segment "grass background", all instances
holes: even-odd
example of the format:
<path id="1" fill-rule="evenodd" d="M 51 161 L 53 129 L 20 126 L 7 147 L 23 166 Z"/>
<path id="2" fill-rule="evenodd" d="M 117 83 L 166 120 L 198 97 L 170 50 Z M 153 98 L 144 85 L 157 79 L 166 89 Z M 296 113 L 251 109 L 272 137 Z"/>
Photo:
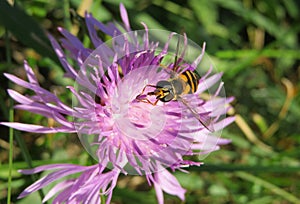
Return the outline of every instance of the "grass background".
<path id="1" fill-rule="evenodd" d="M 94 0 L 83 1 L 75 0 L 54 1 L 38 0 L 15 1 L 16 7 L 12 7 L 4 0 L 0 0 L 0 117 L 1 121 L 17 121 L 50 125 L 53 121 L 22 111 L 12 111 L 13 102 L 9 98 L 5 89 L 9 87 L 26 94 L 26 91 L 9 83 L 3 75 L 4 72 L 13 73 L 24 78 L 23 59 L 28 60 L 35 70 L 42 86 L 60 95 L 63 101 L 71 100 L 64 86 L 72 82 L 63 78 L 63 71 L 45 35 L 44 30 L 58 37 L 57 27 L 61 25 L 77 35 L 88 47 L 89 41 L 82 26 L 83 20 L 81 16 L 85 10 L 92 12 L 95 18 L 103 22 L 120 21 L 118 3 L 123 2 L 128 11 L 132 29 L 142 29 L 141 20 L 151 28 L 163 29 L 180 33 L 184 30 L 189 38 L 198 44 L 207 43 L 207 52 L 212 58 L 218 69 L 224 72 L 226 94 L 235 96 L 234 111 L 237 117 L 236 122 L 224 130 L 223 137 L 230 138 L 233 142 L 205 159 L 205 165 L 200 168 L 190 168 L 191 174 L 175 173 L 180 182 L 187 191 L 185 203 L 300 203 L 300 174 L 300 153 L 299 149 L 300 139 L 300 99 L 299 92 L 300 62 L 299 40 L 300 23 L 300 3 L 296 0 L 272 0 L 268 1 L 260 0 L 189 0 L 164 1 L 160 0 L 128 0 L 124 1 Z M 0 203 L 40 203 L 40 192 L 20 200 L 15 199 L 19 193 L 41 175 L 31 176 L 24 176 L 18 173 L 17 169 L 52 163 L 69 162 L 85 165 L 92 164 L 93 160 L 84 152 L 76 135 L 52 134 L 43 135 L 13 131 L 1 126 L 0 145 Z M 153 189 L 148 187 L 144 178 L 127 176 L 119 179 L 118 185 L 114 192 L 113 203 L 157 203 Z M 182 203 L 175 196 L 165 195 L 165 203 Z"/>

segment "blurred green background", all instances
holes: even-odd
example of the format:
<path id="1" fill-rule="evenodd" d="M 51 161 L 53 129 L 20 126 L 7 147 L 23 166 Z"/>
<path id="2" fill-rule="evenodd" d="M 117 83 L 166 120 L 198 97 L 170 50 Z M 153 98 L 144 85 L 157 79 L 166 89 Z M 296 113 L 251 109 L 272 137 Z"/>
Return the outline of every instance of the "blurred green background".
<path id="1" fill-rule="evenodd" d="M 184 30 L 189 38 L 200 45 L 206 40 L 208 53 L 219 70 L 225 72 L 223 77 L 227 96 L 235 96 L 234 109 L 230 114 L 236 114 L 236 122 L 223 131 L 223 137 L 232 139 L 232 143 L 211 154 L 205 160 L 205 165 L 199 168 L 190 168 L 191 174 L 175 173 L 183 187 L 187 189 L 185 203 L 249 203 L 253 204 L 268 203 L 300 203 L 300 153 L 299 149 L 300 139 L 300 97 L 299 92 L 300 62 L 299 42 L 300 32 L 300 2 L 296 0 L 193 0 L 189 1 L 179 0 L 168 1 L 158 0 L 151 1 L 145 0 L 110 1 L 106 0 L 67 0 L 61 1 L 31 0 L 15 1 L 16 7 L 10 7 L 5 0 L 0 0 L 0 113 L 0 121 L 13 120 L 37 124 L 51 125 L 53 121 L 22 111 L 12 111 L 12 102 L 5 91 L 9 87 L 23 93 L 27 91 L 8 82 L 3 75 L 4 72 L 12 73 L 25 78 L 22 64 L 25 58 L 34 68 L 42 86 L 61 96 L 63 101 L 70 102 L 70 96 L 64 86 L 73 83 L 63 77 L 63 71 L 48 41 L 44 30 L 59 38 L 56 27 L 60 26 L 65 27 L 80 38 L 86 46 L 90 45 L 83 23 L 82 16 L 85 10 L 92 12 L 95 18 L 102 22 L 121 21 L 119 13 L 119 3 L 123 2 L 128 11 L 131 25 L 134 30 L 143 28 L 140 22 L 145 22 L 149 28 L 163 29 L 180 33 Z M 25 176 L 18 173 L 17 169 L 52 163 L 68 162 L 86 165 L 95 162 L 84 152 L 76 135 L 52 134 L 42 135 L 15 131 L 14 142 L 9 143 L 9 130 L 1 125 L 0 148 L 0 203 L 6 203 L 8 194 L 7 185 L 9 164 L 9 149 L 13 146 L 13 166 L 11 187 L 12 203 L 41 203 L 40 195 L 36 193 L 21 200 L 16 199 L 19 193 L 41 175 Z M 120 178 L 113 196 L 113 203 L 156 203 L 155 192 L 142 177 L 127 177 Z M 165 194 L 165 203 L 182 203 L 178 198 Z"/>

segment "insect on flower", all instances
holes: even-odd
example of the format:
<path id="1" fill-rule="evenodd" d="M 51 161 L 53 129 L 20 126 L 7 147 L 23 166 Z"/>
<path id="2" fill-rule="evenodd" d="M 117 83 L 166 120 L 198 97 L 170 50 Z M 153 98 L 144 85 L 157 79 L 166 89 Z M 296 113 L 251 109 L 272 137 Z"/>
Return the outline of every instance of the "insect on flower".
<path id="1" fill-rule="evenodd" d="M 164 65 L 160 65 L 166 71 L 170 74 L 170 78 L 166 80 L 161 80 L 156 83 L 156 85 L 148 84 L 144 87 L 142 91 L 136 98 L 139 101 L 151 104 L 151 105 L 156 106 L 159 100 L 160 101 L 165 103 L 173 100 L 181 102 L 191 113 L 200 123 L 202 125 L 208 130 L 212 133 L 214 130 L 211 124 L 211 118 L 207 115 L 199 115 L 195 109 L 182 97 L 186 94 L 192 94 L 196 92 L 198 87 L 200 77 L 197 73 L 189 70 L 185 70 L 180 66 L 183 61 L 182 57 L 184 53 L 178 59 L 180 42 L 180 38 L 178 38 L 175 56 L 174 61 L 170 68 Z M 156 99 L 153 103 L 147 96 L 155 96 Z M 155 89 L 144 94 L 145 90 L 149 87 Z M 186 36 L 183 37 L 186 38 Z"/>
<path id="2" fill-rule="evenodd" d="M 27 196 L 56 182 L 41 201 L 44 203 L 51 199 L 51 203 L 57 204 L 62 203 L 86 204 L 91 203 L 100 204 L 106 197 L 106 204 L 110 203 L 120 175 L 137 175 L 144 176 L 150 185 L 154 186 L 158 203 L 163 204 L 164 200 L 163 192 L 173 195 L 184 201 L 186 191 L 180 184 L 176 177 L 171 174 L 168 169 L 188 172 L 184 168 L 191 166 L 202 166 L 200 160 L 211 152 L 218 150 L 220 146 L 230 143 L 228 139 L 220 138 L 223 128 L 227 126 L 234 121 L 234 117 L 225 117 L 226 113 L 231 107 L 229 103 L 233 101 L 234 97 L 226 98 L 222 81 L 222 73 L 213 73 L 212 65 L 205 71 L 206 64 L 200 64 L 205 53 L 205 43 L 200 47 L 175 33 L 161 30 L 150 29 L 144 24 L 144 30 L 132 31 L 124 4 L 120 4 L 120 9 L 123 25 L 111 23 L 105 24 L 96 20 L 91 14 L 86 13 L 85 20 L 89 38 L 93 45 L 92 48 L 85 47 L 80 40 L 63 28 L 57 30 L 64 36 L 58 41 L 49 34 L 50 41 L 66 73 L 65 77 L 71 78 L 75 83 L 68 86 L 72 99 L 72 104 L 65 103 L 57 95 L 42 87 L 29 64 L 25 61 L 24 65 L 27 81 L 8 73 L 4 75 L 14 83 L 30 91 L 28 96 L 13 90 L 8 90 L 8 94 L 17 102 L 16 109 L 28 111 L 56 121 L 57 125 L 53 127 L 19 122 L 0 122 L 0 124 L 20 130 L 35 133 L 77 133 L 80 140 L 87 151 L 98 162 L 93 165 L 85 166 L 70 164 L 51 164 L 19 171 L 23 174 L 34 174 L 44 171 L 52 171 L 28 187 L 20 194 L 19 199 Z M 98 35 L 100 31 L 112 38 L 105 43 Z M 198 77 L 195 70 L 201 66 L 204 74 Z M 211 92 L 211 97 L 203 98 L 198 96 Z M 178 43 L 175 52 L 172 48 L 173 42 Z M 191 56 L 186 57 L 188 49 L 192 49 Z M 181 48 L 178 38 L 184 39 Z M 69 63 L 69 56 L 74 63 Z M 202 157 L 195 161 L 195 156 Z"/>

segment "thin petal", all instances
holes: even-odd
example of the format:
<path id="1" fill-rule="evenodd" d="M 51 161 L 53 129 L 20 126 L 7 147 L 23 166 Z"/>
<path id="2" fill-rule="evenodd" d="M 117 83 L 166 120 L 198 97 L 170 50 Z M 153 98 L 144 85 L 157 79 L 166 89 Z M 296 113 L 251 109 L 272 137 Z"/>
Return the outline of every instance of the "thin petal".
<path id="1" fill-rule="evenodd" d="M 194 94 L 198 94 L 201 93 L 206 90 L 207 90 L 215 84 L 220 80 L 223 74 L 224 73 L 219 73 L 217 74 L 216 74 L 203 81 L 200 81 L 199 83 L 197 92 Z"/>
<path id="2" fill-rule="evenodd" d="M 235 117 L 233 115 L 232 117 L 228 117 L 224 119 L 223 120 L 218 122 L 214 124 L 214 128 L 216 132 L 217 131 L 224 129 L 224 127 L 228 126 L 230 124 L 235 121 Z"/>
<path id="3" fill-rule="evenodd" d="M 70 78 L 76 79 L 77 75 L 77 71 L 68 63 L 65 55 L 63 51 L 57 41 L 50 35 L 48 35 L 49 38 L 52 45 L 62 65 L 67 72 Z"/>
<path id="4" fill-rule="evenodd" d="M 122 20 L 125 25 L 126 30 L 128 31 L 132 30 L 130 28 L 129 20 L 128 19 L 128 15 L 126 9 L 123 4 L 124 3 L 120 3 L 120 11 Z"/>
<path id="5" fill-rule="evenodd" d="M 71 186 L 74 182 L 73 180 L 66 180 L 68 181 L 63 181 L 57 184 L 53 187 L 51 189 L 45 196 L 42 201 L 44 203 L 54 196 L 57 193 Z"/>
<path id="6" fill-rule="evenodd" d="M 57 28 L 60 33 L 65 36 L 65 39 L 70 40 L 68 41 L 73 42 L 74 46 L 80 48 L 82 48 L 83 50 L 84 47 L 80 40 L 65 29 L 61 27 L 59 27 Z"/>
<path id="7" fill-rule="evenodd" d="M 15 129 L 28 132 L 41 133 L 55 133 L 60 132 L 69 133 L 73 133 L 77 131 L 75 129 L 71 129 L 66 127 L 46 127 L 44 126 L 27 124 L 15 122 L 0 122 L 1 125 L 3 125 L 14 128 Z"/>
<path id="8" fill-rule="evenodd" d="M 11 74 L 5 73 L 4 72 L 4 76 L 8 78 L 8 79 L 16 84 L 21 86 L 25 88 L 32 89 L 32 88 L 37 86 L 31 85 L 27 82 Z"/>
<path id="9" fill-rule="evenodd" d="M 178 196 L 181 200 L 184 200 L 185 198 L 184 193 L 185 195 L 186 190 L 182 188 L 177 179 L 171 173 L 164 169 L 160 172 L 158 172 L 156 173 L 158 180 L 159 183 L 163 191 L 164 191 L 169 194 Z"/>
<path id="10" fill-rule="evenodd" d="M 201 53 L 192 64 L 191 66 L 194 67 L 195 70 L 196 68 L 201 61 L 205 53 L 205 50 L 206 44 L 204 41 L 202 48 L 202 52 Z"/>
<path id="11" fill-rule="evenodd" d="M 23 174 L 33 174 L 48 170 L 58 169 L 75 168 L 81 167 L 83 166 L 72 164 L 51 164 L 47 165 L 44 165 L 36 167 L 31 169 L 27 169 L 19 170 L 18 172 L 22 173 Z M 87 169 L 91 169 L 89 168 L 91 167 L 87 168 Z"/>
<path id="12" fill-rule="evenodd" d="M 159 204 L 164 204 L 164 199 L 163 192 L 160 185 L 158 183 L 154 182 L 154 186 L 156 194 L 157 199 Z"/>
<path id="13" fill-rule="evenodd" d="M 35 84 L 39 85 L 38 84 L 38 82 L 37 78 L 36 78 L 34 73 L 32 69 L 28 64 L 26 60 L 24 62 L 24 67 L 26 71 L 27 77 L 30 83 Z"/>
<path id="14" fill-rule="evenodd" d="M 29 104 L 33 103 L 33 100 L 32 100 L 25 96 L 13 90 L 9 89 L 7 91 L 10 96 L 16 101 L 23 104 Z"/>
<path id="15" fill-rule="evenodd" d="M 114 30 L 110 28 L 102 23 L 98 21 L 94 18 L 93 17 L 91 14 L 87 14 L 86 17 L 93 25 L 97 27 L 103 32 L 108 35 L 112 36 L 113 37 L 115 32 L 117 32 L 118 35 L 122 33 L 118 30 Z"/>
<path id="16" fill-rule="evenodd" d="M 69 168 L 60 170 L 49 174 L 40 179 L 30 186 L 25 189 L 19 196 L 18 198 L 21 198 L 40 189 L 57 180 L 66 176 L 84 171 L 88 169 L 87 167 L 80 166 L 76 166 L 76 168 Z M 94 167 L 95 169 L 95 165 L 90 167 Z"/>

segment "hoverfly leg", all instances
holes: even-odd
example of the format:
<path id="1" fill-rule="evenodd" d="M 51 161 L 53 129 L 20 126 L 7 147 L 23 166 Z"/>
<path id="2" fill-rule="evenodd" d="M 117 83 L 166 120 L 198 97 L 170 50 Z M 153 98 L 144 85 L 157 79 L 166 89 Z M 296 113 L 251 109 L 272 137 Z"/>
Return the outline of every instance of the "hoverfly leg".
<path id="1" fill-rule="evenodd" d="M 147 84 L 142 90 L 142 92 L 138 95 L 136 97 L 137 100 L 139 100 L 139 97 L 142 96 L 145 91 L 146 88 L 149 87 L 156 88 L 156 86 L 154 85 Z"/>
<path id="2" fill-rule="evenodd" d="M 138 101 L 150 104 L 154 106 L 156 106 L 156 105 L 159 100 L 158 99 L 154 102 L 152 102 L 148 99 L 147 98 L 143 99 L 137 99 Z"/>
<path id="3" fill-rule="evenodd" d="M 154 92 L 149 92 L 145 95 L 146 97 L 142 98 L 141 99 L 141 95 L 142 97 L 147 87 L 157 88 L 155 85 L 147 84 L 143 89 L 141 93 L 140 94 L 136 96 L 136 100 L 141 102 L 148 103 L 154 106 L 156 106 L 156 105 L 159 100 L 158 98 L 155 102 L 152 102 L 147 98 L 148 95 L 152 95 L 154 94 L 150 94 L 148 93 L 152 93 Z"/>
<path id="4" fill-rule="evenodd" d="M 154 106 L 156 106 L 157 102 L 158 104 L 159 99 L 157 99 L 154 103 L 150 103 Z"/>

